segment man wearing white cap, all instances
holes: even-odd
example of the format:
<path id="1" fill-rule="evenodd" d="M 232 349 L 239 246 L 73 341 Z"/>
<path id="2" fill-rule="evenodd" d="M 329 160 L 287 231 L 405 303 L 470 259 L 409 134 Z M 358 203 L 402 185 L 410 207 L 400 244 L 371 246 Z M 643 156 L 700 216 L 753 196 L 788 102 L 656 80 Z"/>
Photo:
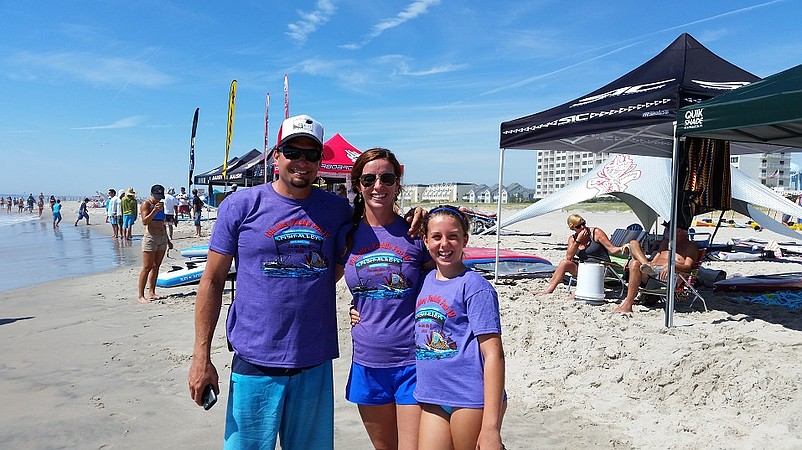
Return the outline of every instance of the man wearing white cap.
<path id="1" fill-rule="evenodd" d="M 286 118 L 279 131 L 274 157 L 280 173 L 278 180 L 245 190 L 221 203 L 211 238 L 207 264 L 198 289 L 195 313 L 195 344 L 189 378 L 190 394 L 197 404 L 203 404 L 203 392 L 208 384 L 218 393 L 218 373 L 210 358 L 210 350 L 222 303 L 222 292 L 232 260 L 236 257 L 237 269 L 236 297 L 229 310 L 226 333 L 234 352 L 225 433 L 225 448 L 251 448 L 253 443 L 272 449 L 279 434 L 282 448 L 333 449 L 333 391 L 332 360 L 338 356 L 335 290 L 337 258 L 342 251 L 336 243 L 338 232 L 349 223 L 352 212 L 347 200 L 314 187 L 322 156 L 323 126 L 308 115 Z"/>

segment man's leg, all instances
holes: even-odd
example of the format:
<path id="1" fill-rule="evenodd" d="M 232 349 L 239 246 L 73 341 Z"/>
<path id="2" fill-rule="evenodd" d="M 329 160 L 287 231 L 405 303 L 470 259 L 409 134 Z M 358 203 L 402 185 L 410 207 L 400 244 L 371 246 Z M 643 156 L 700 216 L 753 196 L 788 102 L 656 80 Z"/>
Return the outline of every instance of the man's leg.
<path id="1" fill-rule="evenodd" d="M 327 361 L 290 378 L 282 422 L 280 426 L 280 434 L 281 448 L 287 450 L 330 450 L 334 448 L 334 404 L 332 362 Z"/>
<path id="2" fill-rule="evenodd" d="M 251 449 L 274 448 L 277 440 L 277 435 L 282 418 L 288 381 L 290 377 L 275 377 L 256 375 L 246 375 L 231 373 L 230 388 L 226 416 L 224 449 Z"/>
<path id="3" fill-rule="evenodd" d="M 643 276 L 640 269 L 641 263 L 636 259 L 630 260 L 629 269 L 629 276 L 627 290 L 627 295 L 625 299 L 618 307 L 614 309 L 614 312 L 632 312 L 632 306 L 636 297 L 637 297 L 639 289 Z"/>

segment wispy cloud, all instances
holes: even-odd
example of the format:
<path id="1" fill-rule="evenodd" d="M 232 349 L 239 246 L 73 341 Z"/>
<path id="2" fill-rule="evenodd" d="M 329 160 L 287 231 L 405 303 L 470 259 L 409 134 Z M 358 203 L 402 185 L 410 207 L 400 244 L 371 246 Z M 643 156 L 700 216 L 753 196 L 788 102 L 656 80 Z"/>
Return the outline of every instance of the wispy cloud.
<path id="1" fill-rule="evenodd" d="M 38 79 L 50 77 L 61 78 L 66 75 L 72 78 L 98 85 L 107 85 L 118 86 L 122 84 L 150 87 L 160 86 L 172 83 L 174 79 L 169 75 L 163 73 L 142 60 L 116 57 L 105 57 L 85 52 L 66 51 L 37 53 L 24 51 L 7 58 L 9 69 L 16 78 L 29 79 Z"/>
<path id="2" fill-rule="evenodd" d="M 774 0 L 722 13 L 656 31 L 597 48 L 592 51 L 597 51 L 611 47 L 615 48 L 601 55 L 586 59 L 556 70 L 525 79 L 508 85 L 502 86 L 479 94 L 484 95 L 491 94 L 508 89 L 517 87 L 563 72 L 572 68 L 610 55 L 616 53 L 640 43 L 646 39 L 669 31 L 684 30 L 691 26 L 713 21 L 725 17 L 737 14 L 745 13 L 760 8 L 783 2 L 784 0 Z M 720 31 L 710 36 L 720 35 L 724 33 Z M 588 51 L 579 53 L 588 53 Z"/>
<path id="3" fill-rule="evenodd" d="M 336 9 L 331 0 L 318 0 L 315 8 L 312 12 L 297 11 L 300 17 L 300 19 L 294 23 L 289 24 L 286 34 L 291 38 L 300 44 L 305 43 L 308 35 L 317 30 L 322 25 L 328 22 Z"/>
<path id="4" fill-rule="evenodd" d="M 99 125 L 83 127 L 76 127 L 71 129 L 78 130 L 96 130 L 115 129 L 132 128 L 137 126 L 146 120 L 148 116 L 138 115 L 120 119 L 110 124 L 104 125 Z"/>
<path id="5" fill-rule="evenodd" d="M 430 7 L 440 4 L 441 0 L 416 0 L 408 5 L 406 9 L 400 12 L 392 18 L 384 19 L 372 27 L 371 31 L 360 43 L 350 43 L 340 46 L 345 49 L 355 50 L 363 47 L 379 36 L 384 32 L 388 30 L 399 26 L 427 12 Z"/>

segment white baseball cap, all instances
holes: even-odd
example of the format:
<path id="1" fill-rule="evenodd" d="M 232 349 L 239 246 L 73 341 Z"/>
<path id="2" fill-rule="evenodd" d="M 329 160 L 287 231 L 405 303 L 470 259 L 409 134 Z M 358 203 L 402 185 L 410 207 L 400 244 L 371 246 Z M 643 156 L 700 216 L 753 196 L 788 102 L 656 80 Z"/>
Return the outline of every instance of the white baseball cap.
<path id="1" fill-rule="evenodd" d="M 322 150 L 324 132 L 323 125 L 308 115 L 299 115 L 285 119 L 279 129 L 278 136 L 278 146 L 281 146 L 291 139 L 302 136 L 310 138 L 316 142 Z"/>

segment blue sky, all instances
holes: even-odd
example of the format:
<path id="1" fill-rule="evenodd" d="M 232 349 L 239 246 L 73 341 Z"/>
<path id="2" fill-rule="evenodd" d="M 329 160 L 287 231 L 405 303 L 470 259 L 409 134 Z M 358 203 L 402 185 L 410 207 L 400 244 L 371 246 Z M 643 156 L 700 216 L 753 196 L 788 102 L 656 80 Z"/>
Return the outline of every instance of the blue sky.
<path id="1" fill-rule="evenodd" d="M 650 2 L 636 1 L 551 0 L 513 1 L 400 0 L 380 1 L 329 0 L 200 2 L 67 0 L 60 2 L 3 0 L 0 18 L 0 72 L 2 87 L 0 98 L 0 193 L 38 192 L 83 195 L 132 185 L 140 193 L 155 183 L 178 187 L 187 184 L 189 139 L 194 108 L 201 108 L 196 143 L 196 174 L 220 165 L 224 158 L 229 84 L 233 78 L 239 80 L 231 156 L 263 148 L 265 95 L 270 92 L 270 145 L 283 118 L 283 75 L 289 74 L 290 114 L 310 114 L 324 124 L 327 139 L 337 131 L 358 148 L 385 147 L 394 151 L 406 168 L 405 183 L 460 181 L 493 184 L 498 178 L 499 122 L 547 109 L 594 90 L 650 59 L 685 31 L 715 53 L 758 76 L 766 76 L 802 63 L 802 3 L 798 0 L 758 1 L 739 0 Z M 535 186 L 535 153 L 511 150 L 505 162 L 505 181 Z"/>

